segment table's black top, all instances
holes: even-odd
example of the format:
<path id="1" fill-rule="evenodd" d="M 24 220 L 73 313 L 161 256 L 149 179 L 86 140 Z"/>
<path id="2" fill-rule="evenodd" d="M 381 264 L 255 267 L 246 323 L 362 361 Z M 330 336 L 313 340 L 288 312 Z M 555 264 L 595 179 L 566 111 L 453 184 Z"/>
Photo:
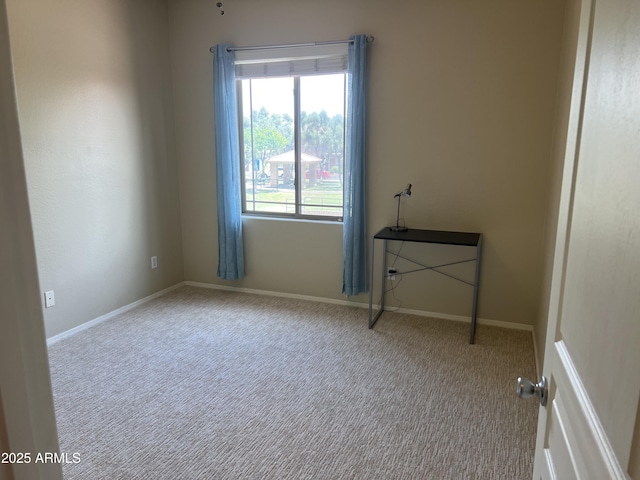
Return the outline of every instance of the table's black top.
<path id="1" fill-rule="evenodd" d="M 391 231 L 391 227 L 385 227 L 374 235 L 375 239 L 393 240 L 415 242 L 470 246 L 477 247 L 482 237 L 481 233 L 458 232 L 446 231 L 411 229 L 404 232 Z"/>

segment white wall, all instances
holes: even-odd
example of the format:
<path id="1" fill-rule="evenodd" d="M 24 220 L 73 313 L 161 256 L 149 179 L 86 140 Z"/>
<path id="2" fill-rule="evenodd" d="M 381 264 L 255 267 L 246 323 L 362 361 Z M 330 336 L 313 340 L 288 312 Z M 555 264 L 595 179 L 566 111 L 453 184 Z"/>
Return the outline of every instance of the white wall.
<path id="1" fill-rule="evenodd" d="M 57 306 L 44 311 L 48 337 L 183 280 L 217 283 L 217 243 L 210 45 L 224 41 L 242 45 L 342 39 L 353 33 L 371 33 L 377 38 L 369 53 L 368 160 L 368 222 L 370 233 L 395 220 L 394 193 L 410 181 L 414 184 L 414 196 L 403 204 L 403 216 L 411 227 L 484 232 L 486 237 L 479 309 L 482 318 L 533 324 L 539 316 L 553 115 L 562 23 L 562 3 L 549 0 L 530 5 L 494 0 L 479 6 L 457 2 L 408 2 L 390 7 L 387 2 L 270 2 L 244 1 L 225 6 L 226 16 L 220 16 L 214 3 L 205 0 L 169 1 L 168 16 L 163 1 L 61 1 L 43 4 L 34 0 L 9 0 L 9 18 L 15 59 L 19 105 L 42 290 L 55 289 Z M 229 285 L 341 299 L 342 226 L 246 218 L 245 222 L 247 278 Z M 470 288 L 427 272 L 405 279 L 395 293 L 402 307 L 465 316 L 470 314 Z M 159 255 L 159 270 L 149 269 L 149 256 Z M 169 79 L 169 26 L 171 35 L 172 75 Z M 432 248 L 437 259 L 450 255 Z M 365 294 L 353 300 L 367 302 Z"/>
<path id="2" fill-rule="evenodd" d="M 486 238 L 478 314 L 483 318 L 533 324 L 538 314 L 542 280 L 544 240 L 550 172 L 551 144 L 564 3 L 550 0 L 535 2 L 490 1 L 480 2 L 446 1 L 422 2 L 349 1 L 303 2 L 250 0 L 225 3 L 225 16 L 220 16 L 214 2 L 202 0 L 169 0 L 177 147 L 180 169 L 185 279 L 216 284 L 217 248 L 211 57 L 208 47 L 222 42 L 240 45 L 290 43 L 343 39 L 354 33 L 374 34 L 376 40 L 369 52 L 368 131 L 368 226 L 370 233 L 396 221 L 394 194 L 410 181 L 414 186 L 413 195 L 404 205 L 403 216 L 410 227 L 484 232 Z M 228 285 L 341 299 L 341 226 L 245 218 L 247 278 Z M 406 278 L 395 293 L 405 308 L 468 316 L 470 312 L 470 289 L 428 273 Z M 363 294 L 353 300 L 367 302 Z"/>
<path id="3" fill-rule="evenodd" d="M 0 220 L 0 372 L 0 452 L 17 452 L 30 453 L 34 459 L 37 452 L 58 452 L 58 443 L 51 390 L 37 272 L 35 251 L 18 121 L 5 0 L 0 0 Z M 34 463 L 18 465 L 0 464 L 0 478 L 17 480 L 45 478 L 54 480 L 63 478 L 59 464 L 38 464 Z"/>
<path id="4" fill-rule="evenodd" d="M 9 23 L 14 58 L 19 111 L 41 286 L 43 291 L 55 290 L 56 306 L 44 311 L 47 335 L 51 336 L 111 311 L 183 280 L 181 230 L 170 77 L 167 10 L 165 2 L 153 0 L 61 0 L 54 2 L 31 0 L 8 0 Z M 158 255 L 158 270 L 150 270 L 151 255 Z"/>

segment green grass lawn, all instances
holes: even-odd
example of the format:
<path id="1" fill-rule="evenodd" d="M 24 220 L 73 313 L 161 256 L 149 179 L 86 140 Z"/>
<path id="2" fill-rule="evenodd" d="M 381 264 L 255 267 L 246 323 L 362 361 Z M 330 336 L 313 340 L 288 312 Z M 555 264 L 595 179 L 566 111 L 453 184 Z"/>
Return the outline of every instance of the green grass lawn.
<path id="1" fill-rule="evenodd" d="M 343 189 L 339 181 L 325 180 L 310 187 L 304 187 L 302 191 L 303 214 L 316 215 L 342 216 Z M 295 213 L 295 191 L 293 187 L 280 185 L 276 188 L 266 185 L 257 187 L 254 194 L 254 190 L 250 188 L 249 182 L 246 189 L 247 210 L 259 212 L 287 213 L 291 214 Z M 319 207 L 310 205 L 322 205 Z"/>

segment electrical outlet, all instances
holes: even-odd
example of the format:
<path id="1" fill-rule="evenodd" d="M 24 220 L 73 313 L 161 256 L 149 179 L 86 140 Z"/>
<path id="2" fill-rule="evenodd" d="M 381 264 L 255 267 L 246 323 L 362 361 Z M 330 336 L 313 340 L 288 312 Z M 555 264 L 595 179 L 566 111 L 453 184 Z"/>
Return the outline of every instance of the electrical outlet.
<path id="1" fill-rule="evenodd" d="M 53 290 L 45 292 L 45 308 L 49 308 L 54 306 L 55 304 L 55 298 L 54 291 Z"/>
<path id="2" fill-rule="evenodd" d="M 387 277 L 389 280 L 394 281 L 395 279 L 395 275 L 397 272 L 398 271 L 394 268 L 388 268 Z"/>
<path id="3" fill-rule="evenodd" d="M 152 269 L 156 269 L 158 265 L 157 262 L 157 256 L 152 256 L 151 259 L 151 267 Z"/>

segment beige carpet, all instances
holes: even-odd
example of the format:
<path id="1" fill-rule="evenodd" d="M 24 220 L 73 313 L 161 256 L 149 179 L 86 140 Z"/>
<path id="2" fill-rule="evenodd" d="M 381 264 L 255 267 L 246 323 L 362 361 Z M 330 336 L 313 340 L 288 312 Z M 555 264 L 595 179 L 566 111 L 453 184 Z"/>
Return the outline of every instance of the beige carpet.
<path id="1" fill-rule="evenodd" d="M 372 330 L 368 330 L 366 309 L 188 287 L 184 287 L 49 347 L 61 451 L 79 454 L 80 463 L 64 464 L 65 479 L 531 479 L 537 412 L 536 402 L 519 400 L 514 393 L 517 375 L 535 376 L 531 333 L 479 325 L 475 345 L 468 345 L 468 324 L 386 312 Z"/>

